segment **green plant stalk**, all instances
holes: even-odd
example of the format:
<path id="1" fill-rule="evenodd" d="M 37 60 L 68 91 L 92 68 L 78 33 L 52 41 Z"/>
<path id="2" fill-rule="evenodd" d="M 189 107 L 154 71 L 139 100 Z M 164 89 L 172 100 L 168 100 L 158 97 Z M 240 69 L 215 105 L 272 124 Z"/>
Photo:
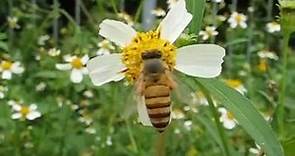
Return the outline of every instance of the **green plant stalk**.
<path id="1" fill-rule="evenodd" d="M 115 1 L 113 0 L 111 0 L 112 7 L 116 15 L 117 14 L 119 13 L 117 8 L 116 5 Z"/>
<path id="2" fill-rule="evenodd" d="M 218 130 L 218 132 L 220 136 L 223 147 L 223 151 L 225 156 L 230 156 L 230 154 L 228 144 L 226 140 L 227 140 L 225 134 L 223 127 L 220 122 L 219 117 L 219 116 L 218 112 L 217 112 L 212 99 L 208 90 L 201 84 L 197 81 L 195 79 L 195 83 L 196 81 L 197 85 L 199 85 L 207 100 L 209 104 L 209 107 L 213 115 L 216 126 Z"/>
<path id="3" fill-rule="evenodd" d="M 14 34 L 14 30 L 13 29 L 9 27 L 8 32 L 8 37 L 9 35 L 8 40 L 8 50 L 11 50 L 13 46 Z M 13 0 L 9 0 L 8 3 L 9 12 L 9 16 L 13 15 L 12 14 L 13 4 Z"/>
<path id="4" fill-rule="evenodd" d="M 193 18 L 189 26 L 189 33 L 192 33 L 198 35 L 201 28 L 203 18 L 205 9 L 206 1 L 204 0 L 186 0 L 187 4 L 187 9 L 188 7 L 189 12 L 193 14 Z"/>
<path id="5" fill-rule="evenodd" d="M 138 23 L 139 18 L 140 20 L 141 11 L 142 13 L 143 5 L 145 0 L 141 0 L 141 1 L 137 10 L 135 14 L 134 21 L 136 23 Z"/>
<path id="6" fill-rule="evenodd" d="M 126 118 L 125 121 L 126 124 L 129 137 L 130 140 L 134 150 L 135 150 L 136 153 L 138 153 L 138 149 L 136 141 L 135 141 L 133 133 L 130 127 L 130 124 Z"/>
<path id="7" fill-rule="evenodd" d="M 288 53 L 290 53 L 290 49 L 288 46 L 288 42 L 290 35 L 295 29 L 294 24 L 295 26 L 295 2 L 290 0 L 288 1 L 286 0 L 281 2 L 281 22 L 283 34 L 283 67 L 282 78 L 280 84 L 280 89 L 279 100 L 276 115 L 277 115 L 278 131 L 281 137 L 284 137 L 284 123 L 285 115 L 284 111 L 285 105 L 286 87 L 287 77 Z"/>
<path id="8" fill-rule="evenodd" d="M 81 12 L 80 5 L 81 1 L 79 0 L 75 0 L 75 19 L 77 26 L 79 26 L 81 22 L 80 23 L 81 19 Z"/>
<path id="9" fill-rule="evenodd" d="M 59 26 L 58 21 L 59 11 L 58 13 L 59 7 L 59 5 L 58 0 L 54 0 L 53 8 L 54 12 L 54 17 L 55 15 L 54 19 L 53 26 L 52 30 L 53 28 L 53 37 L 56 44 L 58 43 L 58 32 Z"/>
<path id="10" fill-rule="evenodd" d="M 158 156 L 163 156 L 167 155 L 165 153 L 165 138 L 166 132 L 162 132 L 164 133 L 159 133 L 156 139 L 155 148 L 156 150 L 155 153 L 156 151 L 155 155 Z"/>

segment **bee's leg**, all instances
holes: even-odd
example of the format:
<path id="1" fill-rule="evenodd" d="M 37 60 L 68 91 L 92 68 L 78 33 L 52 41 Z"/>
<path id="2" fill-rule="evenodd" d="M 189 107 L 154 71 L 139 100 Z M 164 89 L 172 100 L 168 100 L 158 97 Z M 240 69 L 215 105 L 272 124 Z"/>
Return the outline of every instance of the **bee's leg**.
<path id="1" fill-rule="evenodd" d="M 173 80 L 171 73 L 168 69 L 167 71 L 166 69 L 165 74 L 167 78 L 168 82 L 167 82 L 169 87 L 170 87 L 171 90 L 175 89 L 177 87 L 177 83 Z"/>
<path id="2" fill-rule="evenodd" d="M 136 88 L 136 90 L 137 94 L 142 95 L 143 95 L 144 91 L 144 87 L 145 89 L 144 84 L 144 76 L 142 73 L 137 80 L 135 84 Z"/>

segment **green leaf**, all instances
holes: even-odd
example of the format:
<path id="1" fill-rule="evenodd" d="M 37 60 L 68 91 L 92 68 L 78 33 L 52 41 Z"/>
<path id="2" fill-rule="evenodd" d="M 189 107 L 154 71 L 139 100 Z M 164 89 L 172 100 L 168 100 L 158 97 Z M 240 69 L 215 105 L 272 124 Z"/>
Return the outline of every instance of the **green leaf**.
<path id="1" fill-rule="evenodd" d="M 274 133 L 269 125 L 259 113 L 248 99 L 229 87 L 223 83 L 215 79 L 204 79 L 198 78 L 197 81 L 203 86 L 208 89 L 211 94 L 218 100 L 223 103 L 226 108 L 231 112 L 232 112 L 238 122 L 244 129 L 256 142 L 258 144 L 264 149 L 268 156 L 284 156 L 282 147 L 276 137 Z"/>
<path id="2" fill-rule="evenodd" d="M 193 18 L 189 26 L 189 32 L 191 33 L 198 34 L 201 28 L 202 24 L 203 17 L 205 8 L 206 1 L 204 0 L 186 0 L 187 4 L 186 6 L 190 13 L 192 13 L 193 17 Z"/>

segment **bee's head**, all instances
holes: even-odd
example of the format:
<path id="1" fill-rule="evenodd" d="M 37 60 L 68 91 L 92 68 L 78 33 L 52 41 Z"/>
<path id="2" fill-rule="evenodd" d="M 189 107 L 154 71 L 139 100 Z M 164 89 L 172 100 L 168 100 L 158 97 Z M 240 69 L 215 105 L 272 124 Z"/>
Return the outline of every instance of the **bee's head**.
<path id="1" fill-rule="evenodd" d="M 150 50 L 143 52 L 141 56 L 143 60 L 154 59 L 160 59 L 162 56 L 161 52 L 159 50 L 153 49 L 154 50 Z"/>

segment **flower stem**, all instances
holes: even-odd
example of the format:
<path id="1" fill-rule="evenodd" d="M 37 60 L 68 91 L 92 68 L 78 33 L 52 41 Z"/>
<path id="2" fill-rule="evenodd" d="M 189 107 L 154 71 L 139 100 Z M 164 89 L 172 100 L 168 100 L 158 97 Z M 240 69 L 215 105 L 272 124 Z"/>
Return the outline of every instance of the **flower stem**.
<path id="1" fill-rule="evenodd" d="M 163 156 L 167 155 L 165 153 L 165 138 L 166 132 L 162 132 L 164 133 L 159 133 L 157 138 L 156 139 L 155 147 L 156 151 L 155 155 L 158 156 Z"/>
<path id="2" fill-rule="evenodd" d="M 129 137 L 130 140 L 134 150 L 135 150 L 136 153 L 138 153 L 138 149 L 136 141 L 135 141 L 133 133 L 130 127 L 130 124 L 126 118 L 125 121 L 126 124 Z"/>
<path id="3" fill-rule="evenodd" d="M 116 15 L 117 14 L 119 13 L 117 8 L 116 5 L 115 1 L 113 0 L 111 0 L 111 2 L 113 9 Z"/>
<path id="4" fill-rule="evenodd" d="M 219 120 L 219 116 L 218 112 L 217 112 L 212 99 L 209 92 L 203 85 L 196 81 L 195 81 L 200 87 L 206 98 L 209 104 L 209 107 L 213 115 L 216 126 L 222 142 L 224 155 L 226 156 L 230 156 L 229 148 L 228 145 L 225 133 L 223 128 Z"/>

